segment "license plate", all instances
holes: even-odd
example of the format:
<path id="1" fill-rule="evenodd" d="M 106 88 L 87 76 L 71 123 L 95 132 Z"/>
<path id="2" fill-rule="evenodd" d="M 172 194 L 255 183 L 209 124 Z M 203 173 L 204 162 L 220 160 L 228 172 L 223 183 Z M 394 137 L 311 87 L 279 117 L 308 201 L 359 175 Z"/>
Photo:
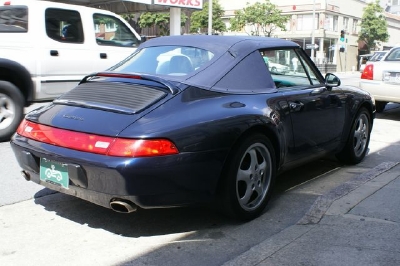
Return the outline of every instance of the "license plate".
<path id="1" fill-rule="evenodd" d="M 390 76 L 389 82 L 394 83 L 400 83 L 400 73 L 392 72 Z"/>
<path id="2" fill-rule="evenodd" d="M 67 189 L 69 184 L 68 168 L 67 164 L 45 159 L 46 158 L 41 158 L 40 163 L 40 180 L 53 184 L 61 186 Z"/>

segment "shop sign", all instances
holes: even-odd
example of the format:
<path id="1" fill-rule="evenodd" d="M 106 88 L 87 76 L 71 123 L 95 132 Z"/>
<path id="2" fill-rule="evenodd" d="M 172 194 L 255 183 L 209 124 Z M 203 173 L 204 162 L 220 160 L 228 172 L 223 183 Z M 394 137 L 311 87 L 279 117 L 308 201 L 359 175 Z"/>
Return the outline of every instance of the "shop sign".
<path id="1" fill-rule="evenodd" d="M 154 4 L 157 5 L 162 5 L 174 7 L 189 8 L 198 9 L 202 9 L 203 7 L 203 0 L 154 0 Z"/>

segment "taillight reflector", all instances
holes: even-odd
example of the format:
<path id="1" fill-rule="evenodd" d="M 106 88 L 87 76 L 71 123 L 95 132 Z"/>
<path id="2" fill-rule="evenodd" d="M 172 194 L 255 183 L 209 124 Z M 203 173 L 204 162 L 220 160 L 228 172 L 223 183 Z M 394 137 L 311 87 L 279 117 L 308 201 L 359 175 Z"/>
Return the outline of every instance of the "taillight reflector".
<path id="1" fill-rule="evenodd" d="M 367 64 L 361 75 L 361 79 L 364 79 L 373 80 L 373 64 L 369 64 L 368 66 Z"/>
<path id="2" fill-rule="evenodd" d="M 172 142 L 166 139 L 132 139 L 108 137 L 85 133 L 78 132 L 51 127 L 31 122 L 24 119 L 19 126 L 17 130 L 18 134 L 27 138 L 57 146 L 68 148 L 81 151 L 111 156 L 126 157 L 143 157 L 169 155 L 178 153 L 178 150 Z"/>

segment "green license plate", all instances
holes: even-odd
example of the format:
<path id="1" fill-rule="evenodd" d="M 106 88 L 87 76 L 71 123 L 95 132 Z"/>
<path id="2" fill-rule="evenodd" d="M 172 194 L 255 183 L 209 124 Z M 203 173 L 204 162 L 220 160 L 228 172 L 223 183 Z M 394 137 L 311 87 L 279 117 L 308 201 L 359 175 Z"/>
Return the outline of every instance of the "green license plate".
<path id="1" fill-rule="evenodd" d="M 45 159 L 46 158 L 41 158 L 40 163 L 40 180 L 57 185 L 59 185 L 65 188 L 68 188 L 69 182 L 68 169 L 67 164 L 62 163 L 49 160 Z"/>

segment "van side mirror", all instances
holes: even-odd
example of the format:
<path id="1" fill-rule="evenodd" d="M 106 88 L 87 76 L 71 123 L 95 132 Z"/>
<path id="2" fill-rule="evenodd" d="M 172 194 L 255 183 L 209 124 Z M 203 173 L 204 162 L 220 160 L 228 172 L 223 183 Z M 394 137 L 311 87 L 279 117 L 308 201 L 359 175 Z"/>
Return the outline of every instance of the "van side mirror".
<path id="1" fill-rule="evenodd" d="M 141 37 L 140 43 L 142 43 L 146 41 L 147 41 L 147 36 L 143 35 L 139 36 Z"/>

